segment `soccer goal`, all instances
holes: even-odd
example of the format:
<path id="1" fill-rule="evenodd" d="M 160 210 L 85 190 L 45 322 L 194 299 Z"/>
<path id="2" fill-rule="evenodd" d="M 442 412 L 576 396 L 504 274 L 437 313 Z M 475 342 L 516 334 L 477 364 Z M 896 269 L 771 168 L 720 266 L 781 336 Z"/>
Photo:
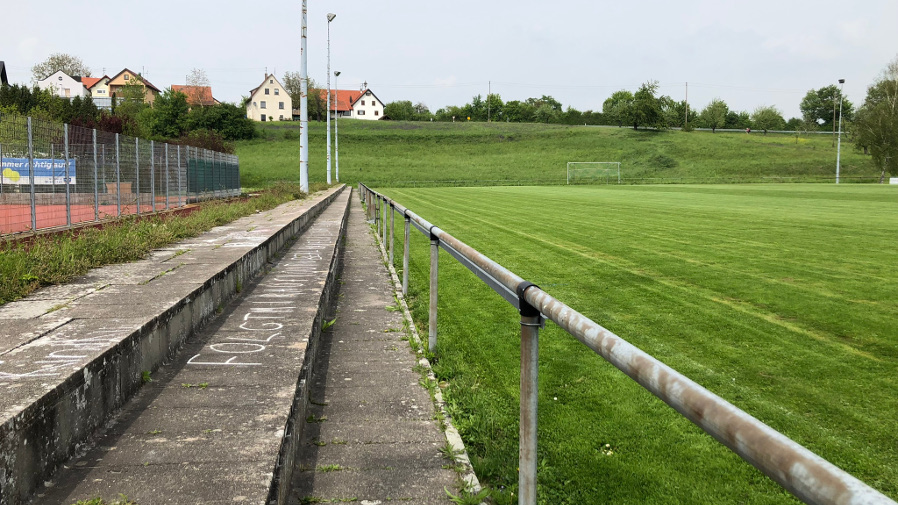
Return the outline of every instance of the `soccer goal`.
<path id="1" fill-rule="evenodd" d="M 567 184 L 580 184 L 601 183 L 606 184 L 621 183 L 620 172 L 620 162 L 567 162 Z"/>

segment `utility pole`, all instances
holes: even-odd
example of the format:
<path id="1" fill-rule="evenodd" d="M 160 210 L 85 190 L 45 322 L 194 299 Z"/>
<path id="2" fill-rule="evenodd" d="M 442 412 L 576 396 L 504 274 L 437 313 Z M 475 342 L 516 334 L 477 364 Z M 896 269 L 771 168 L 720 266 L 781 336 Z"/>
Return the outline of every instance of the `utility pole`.
<path id="1" fill-rule="evenodd" d="M 487 98 L 488 110 L 488 122 L 491 122 L 491 112 L 490 105 L 491 85 L 491 81 L 488 81 L 488 94 Z"/>
<path id="2" fill-rule="evenodd" d="M 684 124 L 684 129 L 688 129 L 688 114 L 689 110 L 688 99 L 688 82 L 686 82 L 685 93 L 686 110 L 686 114 Z"/>

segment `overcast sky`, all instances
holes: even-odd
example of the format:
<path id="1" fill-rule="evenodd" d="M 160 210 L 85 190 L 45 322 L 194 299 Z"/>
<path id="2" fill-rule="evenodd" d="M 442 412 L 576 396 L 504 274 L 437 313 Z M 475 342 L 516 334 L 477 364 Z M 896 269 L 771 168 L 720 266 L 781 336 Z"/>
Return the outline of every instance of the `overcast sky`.
<path id="1" fill-rule="evenodd" d="M 760 105 L 777 105 L 787 118 L 800 115 L 798 105 L 806 91 L 846 79 L 845 94 L 854 104 L 863 101 L 867 87 L 898 52 L 898 0 L 748 0 L 737 2 L 724 0 L 558 1 L 504 0 L 394 0 L 378 2 L 308 0 L 308 74 L 323 85 L 326 80 L 327 12 L 338 14 L 331 24 L 331 70 L 341 70 L 340 89 L 359 88 L 364 81 L 385 102 L 408 100 L 425 103 L 432 111 L 447 105 L 461 105 L 490 88 L 506 101 L 550 94 L 563 103 L 582 110 L 601 110 L 602 102 L 617 89 L 635 90 L 643 81 L 659 80 L 661 93 L 683 100 L 688 82 L 689 102 L 699 109 L 718 96 L 736 110 L 751 110 Z M 160 89 L 183 83 L 192 67 L 206 70 L 217 99 L 235 102 L 262 82 L 266 69 L 279 77 L 300 67 L 301 1 L 159 0 L 150 3 L 127 0 L 105 6 L 61 0 L 3 0 L 0 54 L 12 82 L 29 82 L 31 66 L 57 51 L 80 56 L 96 76 L 118 73 L 124 66 L 141 73 Z"/>

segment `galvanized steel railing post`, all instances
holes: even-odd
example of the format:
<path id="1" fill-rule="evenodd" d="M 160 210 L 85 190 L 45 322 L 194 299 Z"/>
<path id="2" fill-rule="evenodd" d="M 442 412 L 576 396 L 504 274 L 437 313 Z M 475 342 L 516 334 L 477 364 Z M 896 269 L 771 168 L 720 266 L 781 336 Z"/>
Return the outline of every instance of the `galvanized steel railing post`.
<path id="1" fill-rule="evenodd" d="M 27 138 L 28 144 L 29 166 L 30 203 L 31 211 L 31 217 L 32 231 L 36 232 L 37 228 L 36 223 L 36 205 L 35 184 L 34 165 L 33 142 L 33 136 L 32 119 L 29 115 L 27 118 Z"/>
<path id="2" fill-rule="evenodd" d="M 151 156 L 150 173 L 150 182 L 151 204 L 152 213 L 156 213 L 156 206 L 155 183 L 155 147 L 154 142 L 152 139 L 150 142 L 150 152 Z"/>
<path id="3" fill-rule="evenodd" d="M 394 259 L 394 230 L 395 210 L 393 202 L 390 202 L 389 211 L 390 216 L 389 239 L 389 261 L 391 265 L 393 265 Z"/>
<path id="4" fill-rule="evenodd" d="M 135 138 L 135 167 L 136 182 L 135 180 L 136 187 L 135 191 L 136 199 L 136 214 L 139 215 L 140 213 L 140 175 L 139 142 L 139 138 Z"/>
<path id="5" fill-rule="evenodd" d="M 407 296 L 408 292 L 408 280 L 409 258 L 410 252 L 409 248 L 410 242 L 410 218 L 408 215 L 404 215 L 404 240 L 403 263 L 403 269 L 402 288 L 403 296 Z"/>
<path id="6" fill-rule="evenodd" d="M 538 397 L 538 340 L 541 316 L 537 310 L 524 300 L 523 293 L 533 284 L 523 283 L 516 289 L 520 300 L 521 329 L 520 408 L 519 435 L 519 505 L 535 505 L 537 484 L 537 419 Z"/>
<path id="7" fill-rule="evenodd" d="M 382 236 L 381 238 L 384 248 L 385 253 L 387 249 L 387 215 L 389 207 L 388 203 L 386 198 L 384 197 L 382 201 L 381 207 L 382 221 Z"/>
<path id="8" fill-rule="evenodd" d="M 64 179 L 66 203 L 66 212 L 67 226 L 71 228 L 71 196 L 69 184 L 70 184 L 69 155 L 69 126 L 67 123 L 63 125 L 64 135 Z"/>
<path id="9" fill-rule="evenodd" d="M 169 210 L 170 186 L 169 159 L 169 144 L 165 143 L 164 147 L 165 165 L 165 208 Z"/>
<path id="10" fill-rule="evenodd" d="M 181 195 L 182 197 L 181 178 L 181 147 L 179 144 L 177 147 L 177 183 L 178 203 L 178 207 L 182 206 L 182 202 Z"/>
<path id="11" fill-rule="evenodd" d="M 428 348 L 431 353 L 436 353 L 437 335 L 437 314 L 438 292 L 438 269 L 439 247 L 439 241 L 436 235 L 431 231 L 430 238 L 431 247 L 430 270 L 430 295 L 429 318 Z"/>
<path id="12" fill-rule="evenodd" d="M 98 164 L 97 141 L 96 129 L 92 129 L 92 138 L 94 173 L 94 194 L 95 220 L 99 220 L 99 195 Z"/>
<path id="13" fill-rule="evenodd" d="M 121 206 L 121 198 L 120 155 L 120 137 L 118 133 L 115 134 L 116 158 L 116 180 L 117 210 L 117 214 L 119 217 L 122 215 Z"/>

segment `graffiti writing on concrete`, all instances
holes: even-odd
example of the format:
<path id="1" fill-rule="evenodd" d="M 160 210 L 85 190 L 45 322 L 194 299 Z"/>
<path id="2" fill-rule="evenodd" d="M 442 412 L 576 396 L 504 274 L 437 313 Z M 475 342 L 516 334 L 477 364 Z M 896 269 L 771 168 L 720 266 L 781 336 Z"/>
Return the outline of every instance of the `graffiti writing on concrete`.
<path id="1" fill-rule="evenodd" d="M 40 349 L 39 359 L 12 359 L 8 356 L 6 362 L 0 362 L 0 382 L 32 378 L 53 377 L 80 366 L 98 353 L 117 343 L 126 335 L 130 333 L 132 329 L 122 327 L 102 328 L 88 330 L 81 335 L 76 334 L 74 329 L 67 330 L 65 325 L 60 331 L 39 340 L 33 345 L 23 348 L 23 352 L 32 349 Z"/>
<path id="2" fill-rule="evenodd" d="M 191 365 L 224 366 L 240 366 L 247 367 L 264 365 L 259 355 L 274 344 L 285 341 L 287 335 L 294 335 L 301 331 L 297 326 L 297 311 L 300 307 L 299 302 L 318 303 L 307 296 L 320 290 L 321 277 L 327 273 L 328 264 L 323 263 L 322 250 L 333 246 L 335 231 L 326 228 L 312 231 L 307 234 L 310 240 L 294 250 L 288 258 L 280 262 L 272 274 L 263 280 L 241 305 L 240 310 L 245 311 L 236 326 L 238 330 L 236 336 L 227 336 L 206 347 L 187 361 Z"/>

